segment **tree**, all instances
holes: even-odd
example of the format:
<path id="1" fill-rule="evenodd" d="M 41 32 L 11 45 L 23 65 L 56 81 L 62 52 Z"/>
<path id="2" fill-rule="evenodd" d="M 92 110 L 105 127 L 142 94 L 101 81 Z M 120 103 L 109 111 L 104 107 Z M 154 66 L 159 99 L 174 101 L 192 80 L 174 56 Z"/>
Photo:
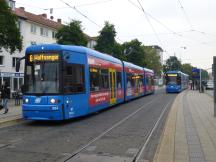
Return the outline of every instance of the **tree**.
<path id="1" fill-rule="evenodd" d="M 81 21 L 74 20 L 67 25 L 62 26 L 56 33 L 57 43 L 67 45 L 73 44 L 74 45 L 79 45 L 86 46 L 87 44 L 87 39 L 85 35 L 82 30 Z"/>
<path id="2" fill-rule="evenodd" d="M 188 74 L 190 79 L 192 79 L 192 75 L 193 75 L 192 71 L 193 67 L 191 64 L 187 63 L 183 64 L 182 63 L 181 70 L 182 72 Z"/>
<path id="3" fill-rule="evenodd" d="M 156 49 L 153 48 L 148 46 L 147 48 L 147 46 L 143 46 L 145 57 L 144 61 L 145 65 L 146 68 L 153 69 L 156 74 L 156 75 L 160 75 L 162 70 L 162 65 L 160 60 L 160 56 L 157 52 Z"/>
<path id="4" fill-rule="evenodd" d="M 129 42 L 124 43 L 123 45 L 124 49 L 124 53 L 126 56 L 127 61 L 128 61 L 137 65 L 140 66 L 144 67 L 145 63 L 144 62 L 145 56 L 144 52 L 145 54 L 143 47 L 141 45 L 143 44 L 140 42 L 136 39 L 133 40 Z"/>
<path id="5" fill-rule="evenodd" d="M 164 72 L 166 72 L 172 70 L 181 70 L 181 63 L 176 56 L 170 56 L 170 58 L 166 60 L 166 63 L 164 67 L 162 68 L 164 68 Z"/>
<path id="6" fill-rule="evenodd" d="M 114 45 L 113 52 L 113 57 L 115 57 L 121 60 L 126 61 L 127 59 L 125 54 L 124 56 L 123 50 L 124 50 L 122 45 L 116 42 Z"/>
<path id="7" fill-rule="evenodd" d="M 114 27 L 115 26 L 111 24 L 107 21 L 106 20 L 105 25 L 101 31 L 99 32 L 100 34 L 98 38 L 97 43 L 95 47 L 95 49 L 103 53 L 107 53 L 108 54 L 113 55 L 115 44 L 116 46 L 115 35 L 116 37 L 116 32 Z"/>
<path id="8" fill-rule="evenodd" d="M 22 39 L 17 23 L 18 25 L 18 20 L 16 16 L 11 10 L 7 4 L 5 0 L 0 0 L 0 48 L 3 48 L 7 50 L 12 54 L 13 53 L 17 50 L 21 51 L 22 49 Z"/>
<path id="9" fill-rule="evenodd" d="M 208 72 L 206 70 L 202 69 L 201 72 L 201 76 L 202 80 L 208 80 L 209 78 Z"/>

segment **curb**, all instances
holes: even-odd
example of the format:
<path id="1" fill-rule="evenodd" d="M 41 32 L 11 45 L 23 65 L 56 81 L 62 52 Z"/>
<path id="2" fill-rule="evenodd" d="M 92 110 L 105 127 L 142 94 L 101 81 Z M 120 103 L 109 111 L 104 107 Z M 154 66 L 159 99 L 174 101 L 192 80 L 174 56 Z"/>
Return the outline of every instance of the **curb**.
<path id="1" fill-rule="evenodd" d="M 0 119 L 0 128 L 10 126 L 18 123 L 22 121 L 24 121 L 22 117 L 20 116 L 22 115 L 16 115 L 18 116 L 14 116 L 13 119 L 3 120 L 1 121 Z"/>
<path id="2" fill-rule="evenodd" d="M 170 128 L 174 128 L 174 129 L 172 130 L 176 130 L 175 129 L 175 126 L 172 126 L 171 121 L 174 121 L 176 124 L 177 118 L 178 107 L 175 107 L 178 102 L 179 104 L 181 96 L 186 92 L 184 91 L 180 93 L 176 96 L 176 97 L 171 106 L 168 114 L 166 120 L 162 133 L 160 137 L 160 139 L 158 145 L 156 149 L 155 154 L 152 161 L 154 162 L 163 161 L 170 161 L 170 159 L 166 158 L 164 160 L 164 157 L 161 153 L 162 147 L 163 147 L 165 143 L 164 141 L 166 140 L 164 140 L 167 133 L 168 131 L 170 134 Z M 174 135 L 175 133 L 175 131 L 174 131 Z M 161 156 L 161 154 L 162 155 L 162 159 Z"/>

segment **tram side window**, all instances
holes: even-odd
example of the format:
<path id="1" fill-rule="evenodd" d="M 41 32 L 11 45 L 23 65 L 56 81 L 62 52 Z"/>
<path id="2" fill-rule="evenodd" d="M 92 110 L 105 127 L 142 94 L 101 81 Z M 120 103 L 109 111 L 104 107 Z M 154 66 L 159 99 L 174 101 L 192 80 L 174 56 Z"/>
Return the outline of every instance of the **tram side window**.
<path id="1" fill-rule="evenodd" d="M 80 64 L 67 64 L 65 65 L 64 80 L 64 92 L 67 93 L 80 93 L 85 91 L 84 76 L 84 66 Z"/>
<path id="2" fill-rule="evenodd" d="M 117 88 L 122 88 L 122 77 L 121 72 L 117 72 Z"/>
<path id="3" fill-rule="evenodd" d="M 100 69 L 91 67 L 89 70 L 90 76 L 90 91 L 98 91 L 100 86 L 100 81 L 99 76 L 100 78 L 99 70 Z"/>
<path id="4" fill-rule="evenodd" d="M 133 88 L 135 83 L 134 81 L 135 80 L 131 78 L 134 76 L 130 73 L 125 74 L 127 75 L 127 88 Z"/>
<path id="5" fill-rule="evenodd" d="M 139 86 L 143 86 L 143 75 L 139 75 Z"/>
<path id="6" fill-rule="evenodd" d="M 177 84 L 180 85 L 181 85 L 181 76 L 177 76 Z"/>
<path id="7" fill-rule="evenodd" d="M 146 76 L 146 85 L 149 85 L 149 78 L 150 77 Z"/>
<path id="8" fill-rule="evenodd" d="M 100 89 L 105 90 L 105 89 L 109 89 L 109 76 L 108 69 L 101 69 L 100 74 Z"/>
<path id="9" fill-rule="evenodd" d="M 155 85 L 154 78 L 155 77 L 151 76 L 151 85 Z"/>

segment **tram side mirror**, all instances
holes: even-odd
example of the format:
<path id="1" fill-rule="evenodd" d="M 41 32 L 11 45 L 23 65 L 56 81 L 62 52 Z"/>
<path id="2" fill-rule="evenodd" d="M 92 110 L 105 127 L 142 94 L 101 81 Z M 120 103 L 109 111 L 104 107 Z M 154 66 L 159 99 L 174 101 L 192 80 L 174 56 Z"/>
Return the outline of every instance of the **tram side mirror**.
<path id="1" fill-rule="evenodd" d="M 20 60 L 19 58 L 16 62 L 16 72 L 19 72 L 20 68 Z"/>
<path id="2" fill-rule="evenodd" d="M 25 55 L 24 57 L 20 58 L 16 61 L 16 67 L 15 68 L 16 72 L 19 72 L 20 68 L 20 64 L 21 60 L 25 59 Z"/>

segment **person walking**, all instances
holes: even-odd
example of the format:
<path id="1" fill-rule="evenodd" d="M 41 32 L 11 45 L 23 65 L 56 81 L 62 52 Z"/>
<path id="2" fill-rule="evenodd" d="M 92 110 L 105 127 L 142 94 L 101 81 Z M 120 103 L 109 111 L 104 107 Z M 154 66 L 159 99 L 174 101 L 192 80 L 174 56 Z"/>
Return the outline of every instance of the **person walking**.
<path id="1" fill-rule="evenodd" d="M 193 79 L 191 85 L 191 90 L 194 90 L 194 84 L 195 84 Z"/>
<path id="2" fill-rule="evenodd" d="M 5 110 L 3 114 L 6 114 L 8 111 L 8 105 L 7 107 L 8 100 L 10 97 L 10 90 L 8 86 L 4 80 L 2 87 L 1 88 L 1 93 L 2 105 Z"/>

